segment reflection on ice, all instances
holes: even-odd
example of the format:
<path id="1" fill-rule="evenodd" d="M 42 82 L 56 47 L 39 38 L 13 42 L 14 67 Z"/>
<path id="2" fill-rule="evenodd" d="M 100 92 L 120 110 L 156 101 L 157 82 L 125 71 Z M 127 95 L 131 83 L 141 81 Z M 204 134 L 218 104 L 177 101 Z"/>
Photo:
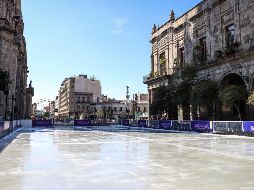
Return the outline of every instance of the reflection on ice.
<path id="1" fill-rule="evenodd" d="M 125 133 L 91 132 L 63 131 L 38 131 L 19 134 L 15 140 L 6 148 L 0 154 L 0 190 L 43 190 L 47 189 L 76 190 L 82 189 L 95 190 L 140 190 L 144 189 L 149 190 L 164 190 L 168 189 L 181 190 L 198 190 L 200 189 L 217 190 L 227 189 L 231 190 L 248 189 L 254 189 L 254 139 L 246 138 L 240 138 L 195 134 L 171 134 Z"/>

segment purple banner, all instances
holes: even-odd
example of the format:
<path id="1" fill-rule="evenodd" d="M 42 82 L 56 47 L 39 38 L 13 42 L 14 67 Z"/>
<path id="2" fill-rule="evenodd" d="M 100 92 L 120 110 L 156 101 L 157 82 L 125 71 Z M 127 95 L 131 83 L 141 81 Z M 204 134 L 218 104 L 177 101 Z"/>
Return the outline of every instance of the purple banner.
<path id="1" fill-rule="evenodd" d="M 191 121 L 191 127 L 193 130 L 202 131 L 210 131 L 210 121 Z"/>
<path id="2" fill-rule="evenodd" d="M 122 125 L 126 126 L 130 126 L 129 120 L 122 120 Z"/>
<path id="3" fill-rule="evenodd" d="M 74 126 L 92 126 L 91 120 L 87 119 L 89 120 L 74 120 Z"/>
<path id="4" fill-rule="evenodd" d="M 147 127 L 147 125 L 146 120 L 138 120 L 138 127 Z"/>
<path id="5" fill-rule="evenodd" d="M 243 122 L 244 133 L 245 132 L 254 132 L 254 121 L 245 121 L 247 122 Z"/>
<path id="6" fill-rule="evenodd" d="M 32 126 L 35 127 L 53 127 L 52 121 L 50 120 L 32 120 Z"/>
<path id="7" fill-rule="evenodd" d="M 170 129 L 172 125 L 172 124 L 171 120 L 160 120 L 159 123 L 159 128 L 162 129 Z"/>

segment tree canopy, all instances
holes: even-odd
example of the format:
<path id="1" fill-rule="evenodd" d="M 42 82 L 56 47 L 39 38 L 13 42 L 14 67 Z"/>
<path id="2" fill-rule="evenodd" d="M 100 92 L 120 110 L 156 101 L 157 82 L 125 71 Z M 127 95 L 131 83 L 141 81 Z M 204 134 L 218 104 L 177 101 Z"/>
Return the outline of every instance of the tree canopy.
<path id="1" fill-rule="evenodd" d="M 218 90 L 219 88 L 217 83 L 213 81 L 209 80 L 202 80 L 204 81 L 200 81 L 195 84 L 192 90 L 191 103 L 193 107 L 201 106 L 205 107 L 206 110 L 210 119 L 214 119 L 213 118 L 215 111 L 215 103 L 218 98 Z"/>
<path id="2" fill-rule="evenodd" d="M 229 106 L 233 105 L 237 109 L 239 118 L 241 121 L 241 115 L 239 107 L 241 102 L 245 102 L 248 97 L 248 93 L 245 87 L 243 86 L 231 85 L 224 88 L 219 91 L 219 98 L 223 105 Z"/>
<path id="3" fill-rule="evenodd" d="M 249 96 L 247 102 L 248 104 L 254 106 L 254 91 L 252 91 Z"/>

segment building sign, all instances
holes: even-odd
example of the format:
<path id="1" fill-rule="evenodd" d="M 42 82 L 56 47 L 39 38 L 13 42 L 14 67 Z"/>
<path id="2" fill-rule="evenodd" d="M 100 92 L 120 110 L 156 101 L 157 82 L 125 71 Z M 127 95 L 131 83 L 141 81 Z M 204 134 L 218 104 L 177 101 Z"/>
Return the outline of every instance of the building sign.
<path id="1" fill-rule="evenodd" d="M 243 126 L 244 132 L 254 132 L 254 121 L 245 121 L 247 122 L 243 122 Z"/>
<path id="2" fill-rule="evenodd" d="M 159 123 L 159 128 L 162 129 L 170 129 L 172 125 L 172 122 L 169 120 L 160 120 Z"/>
<path id="3" fill-rule="evenodd" d="M 91 120 L 87 119 L 89 120 L 74 120 L 74 126 L 92 126 Z"/>
<path id="4" fill-rule="evenodd" d="M 53 124 L 51 120 L 32 120 L 32 127 L 53 127 Z"/>
<path id="5" fill-rule="evenodd" d="M 147 125 L 146 120 L 138 120 L 138 127 L 147 127 Z"/>
<path id="6" fill-rule="evenodd" d="M 129 120 L 122 120 L 122 125 L 126 126 L 130 126 Z"/>
<path id="7" fill-rule="evenodd" d="M 210 121 L 191 121 L 191 126 L 192 130 L 197 131 L 210 131 L 211 128 Z"/>

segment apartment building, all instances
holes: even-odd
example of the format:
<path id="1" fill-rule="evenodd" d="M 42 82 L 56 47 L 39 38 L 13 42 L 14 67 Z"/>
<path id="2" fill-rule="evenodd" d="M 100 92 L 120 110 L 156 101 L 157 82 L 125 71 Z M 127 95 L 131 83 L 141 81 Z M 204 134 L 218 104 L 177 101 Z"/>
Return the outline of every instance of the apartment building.
<path id="1" fill-rule="evenodd" d="M 92 105 L 95 103 L 99 103 L 101 100 L 101 84 L 99 80 L 97 80 L 93 77 L 88 78 L 87 75 L 78 75 L 80 76 L 66 78 L 62 83 L 60 88 L 58 98 L 59 103 L 58 116 L 60 119 L 69 118 L 78 118 L 86 116 L 93 110 Z"/>

